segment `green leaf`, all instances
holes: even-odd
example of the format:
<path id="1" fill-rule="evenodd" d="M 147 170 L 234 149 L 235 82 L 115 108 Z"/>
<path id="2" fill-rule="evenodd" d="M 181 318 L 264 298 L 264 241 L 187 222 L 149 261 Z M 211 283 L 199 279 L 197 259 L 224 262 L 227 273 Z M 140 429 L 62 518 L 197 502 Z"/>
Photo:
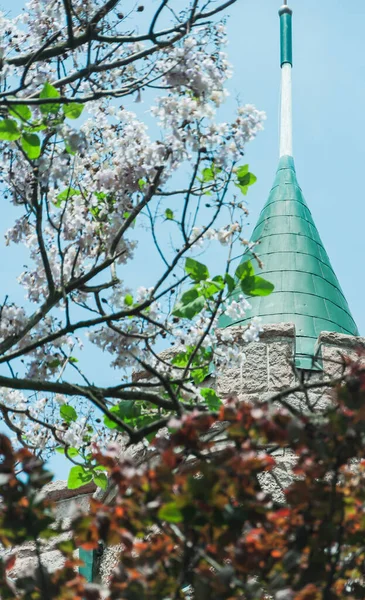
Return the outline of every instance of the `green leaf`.
<path id="1" fill-rule="evenodd" d="M 210 181 L 214 180 L 214 173 L 212 169 L 210 168 L 205 168 L 202 172 L 202 181 L 206 183 L 210 182 Z"/>
<path id="2" fill-rule="evenodd" d="M 152 423 L 156 422 L 160 419 L 160 415 L 159 414 L 151 415 L 146 415 L 146 414 L 139 417 L 137 418 L 135 422 L 135 426 L 139 429 L 141 429 Z M 154 432 L 149 434 L 145 436 L 145 439 L 149 442 L 150 442 L 156 437 L 157 431 Z"/>
<path id="3" fill-rule="evenodd" d="M 271 294 L 274 289 L 274 285 L 268 281 L 258 276 L 255 276 L 241 282 L 241 288 L 244 293 L 251 296 L 267 296 Z"/>
<path id="4" fill-rule="evenodd" d="M 9 108 L 9 113 L 13 116 L 24 121 L 29 121 L 32 117 L 32 113 L 29 107 L 25 105 L 10 105 Z"/>
<path id="5" fill-rule="evenodd" d="M 242 186 L 250 186 L 254 184 L 257 180 L 257 177 L 253 174 L 249 172 L 247 172 L 247 173 L 241 176 L 237 173 L 237 177 L 239 185 Z"/>
<path id="6" fill-rule="evenodd" d="M 235 290 L 236 285 L 235 281 L 233 277 L 227 273 L 226 273 L 225 277 L 225 281 L 226 281 L 229 293 L 233 292 L 234 288 Z"/>
<path id="7" fill-rule="evenodd" d="M 103 490 L 106 490 L 107 488 L 108 483 L 108 479 L 105 473 L 96 473 L 94 472 L 93 476 L 93 480 L 95 484 Z"/>
<path id="8" fill-rule="evenodd" d="M 30 160 L 34 160 L 40 157 L 41 151 L 41 142 L 39 136 L 33 133 L 23 133 L 21 140 L 21 145 L 24 151 Z"/>
<path id="9" fill-rule="evenodd" d="M 134 305 L 133 304 L 133 296 L 131 294 L 127 294 L 124 299 L 124 301 L 125 305 L 130 306 Z"/>
<path id="10" fill-rule="evenodd" d="M 187 258 L 185 262 L 185 271 L 194 281 L 199 282 L 205 280 L 209 278 L 209 272 L 207 266 L 191 258 Z"/>
<path id="11" fill-rule="evenodd" d="M 67 448 L 67 450 L 65 450 L 65 455 L 71 458 L 76 458 L 74 457 L 80 456 L 80 455 L 77 449 L 75 448 Z"/>
<path id="12" fill-rule="evenodd" d="M 224 281 L 223 277 L 219 276 L 217 276 L 211 280 L 204 281 L 202 284 L 202 288 L 201 289 L 203 294 L 206 299 L 210 298 L 216 294 L 218 292 L 224 288 Z"/>
<path id="13" fill-rule="evenodd" d="M 76 357 L 70 356 L 68 360 L 71 363 L 78 363 L 79 361 Z"/>
<path id="14" fill-rule="evenodd" d="M 55 207 L 60 207 L 63 201 L 65 201 L 69 198 L 74 195 L 81 195 L 80 191 L 71 187 L 69 187 L 61 192 L 61 193 L 57 195 L 57 202 L 55 202 Z"/>
<path id="15" fill-rule="evenodd" d="M 80 455 L 77 449 L 72 447 L 67 448 L 67 452 L 65 447 L 58 447 L 60 448 L 56 448 L 56 452 L 60 454 L 66 455 L 68 457 L 73 458 L 79 456 L 81 456 Z"/>
<path id="16" fill-rule="evenodd" d="M 183 295 L 181 301 L 176 304 L 172 313 L 172 315 L 182 318 L 192 319 L 193 317 L 201 312 L 205 305 L 205 299 L 203 295 L 200 296 L 198 292 L 194 289 L 187 292 Z M 191 295 L 196 294 L 196 297 L 189 302 L 186 302 L 186 296 L 189 292 Z"/>
<path id="17" fill-rule="evenodd" d="M 10 141 L 14 141 L 20 138 L 21 133 L 15 120 L 9 119 L 2 119 L 0 122 L 0 140 Z"/>
<path id="18" fill-rule="evenodd" d="M 203 366 L 205 367 L 198 368 L 194 368 L 191 373 L 191 375 L 195 385 L 198 385 L 204 381 L 209 374 L 209 366 Z"/>
<path id="19" fill-rule="evenodd" d="M 47 82 L 40 93 L 40 99 L 58 98 L 61 97 L 57 89 L 49 83 Z M 59 103 L 49 103 L 45 104 L 40 104 L 40 110 L 44 115 L 53 114 L 57 114 L 60 106 Z"/>
<path id="20" fill-rule="evenodd" d="M 183 521 L 183 516 L 176 503 L 172 502 L 166 504 L 162 506 L 158 512 L 158 519 L 165 521 L 172 523 L 179 523 Z"/>
<path id="21" fill-rule="evenodd" d="M 202 174 L 202 180 L 200 180 L 204 183 L 209 183 L 209 182 L 214 180 L 216 177 L 222 170 L 221 168 L 217 167 L 212 162 L 212 166 L 207 168 L 203 169 Z"/>
<path id="22" fill-rule="evenodd" d="M 219 408 L 222 404 L 222 402 L 213 389 L 209 388 L 201 388 L 200 392 L 203 397 L 205 400 L 208 406 L 211 411 L 215 411 L 219 409 Z"/>
<path id="23" fill-rule="evenodd" d="M 76 103 L 69 103 L 71 104 L 67 104 L 63 105 L 63 112 L 66 118 L 73 119 L 75 119 L 79 118 L 82 113 L 85 106 L 84 104 Z"/>
<path id="24" fill-rule="evenodd" d="M 93 474 L 90 470 L 86 470 L 83 466 L 73 466 L 70 471 L 67 483 L 68 489 L 77 489 L 89 483 L 93 480 Z"/>
<path id="25" fill-rule="evenodd" d="M 141 407 L 134 401 L 123 401 L 110 409 L 110 412 L 116 415 L 119 419 L 124 421 L 127 423 L 133 421 L 140 416 L 141 412 Z M 104 424 L 110 429 L 120 429 L 117 423 L 113 421 L 110 417 L 104 415 Z"/>
<path id="26" fill-rule="evenodd" d="M 167 220 L 173 220 L 174 218 L 174 214 L 172 210 L 168 208 L 168 209 L 165 210 L 165 216 Z"/>
<path id="27" fill-rule="evenodd" d="M 138 181 L 138 185 L 141 191 L 142 190 L 143 190 L 147 183 L 146 180 L 142 179 L 139 179 Z"/>
<path id="28" fill-rule="evenodd" d="M 245 165 L 240 167 L 236 170 L 237 182 L 236 180 L 235 184 L 241 191 L 246 196 L 248 191 L 249 186 L 253 185 L 257 180 L 256 176 L 249 172 L 249 165 Z"/>
<path id="29" fill-rule="evenodd" d="M 77 420 L 77 414 L 75 410 L 72 406 L 65 404 L 60 407 L 60 414 L 61 418 L 68 423 L 69 423 L 73 422 Z"/>
<path id="30" fill-rule="evenodd" d="M 184 306 L 185 306 L 189 304 L 200 296 L 200 294 L 196 286 L 183 293 L 180 299 L 180 303 Z"/>
<path id="31" fill-rule="evenodd" d="M 236 173 L 237 179 L 239 180 L 245 177 L 249 171 L 249 165 L 247 164 L 237 168 Z"/>
<path id="32" fill-rule="evenodd" d="M 76 155 L 76 151 L 72 149 L 70 145 L 69 144 L 65 142 L 65 151 L 69 154 L 73 156 Z"/>
<path id="33" fill-rule="evenodd" d="M 253 296 L 267 296 L 271 294 L 274 289 L 274 285 L 269 282 L 261 277 L 255 275 L 253 266 L 251 261 L 246 261 L 238 266 L 235 273 L 236 278 L 240 281 L 240 286 L 242 290 L 246 295 Z"/>
<path id="34" fill-rule="evenodd" d="M 60 366 L 61 365 L 61 361 L 57 358 L 48 362 L 47 365 L 50 368 L 56 368 Z"/>
<path id="35" fill-rule="evenodd" d="M 254 276 L 254 269 L 251 261 L 249 260 L 240 264 L 237 268 L 235 272 L 235 277 L 240 281 L 241 281 Z"/>
<path id="36" fill-rule="evenodd" d="M 32 133 L 42 131 L 47 129 L 47 125 L 44 123 L 38 121 L 28 126 L 24 125 L 23 126 L 23 131 L 29 132 Z"/>

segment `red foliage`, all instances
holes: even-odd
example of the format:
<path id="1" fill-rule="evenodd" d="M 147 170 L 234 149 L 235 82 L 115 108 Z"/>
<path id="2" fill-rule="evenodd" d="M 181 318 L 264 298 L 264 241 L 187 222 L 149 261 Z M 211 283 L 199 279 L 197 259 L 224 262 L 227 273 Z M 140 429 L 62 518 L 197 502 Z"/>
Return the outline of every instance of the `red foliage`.
<path id="1" fill-rule="evenodd" d="M 109 471 L 110 483 L 116 491 L 114 502 L 107 505 L 93 498 L 88 514 L 73 521 L 74 540 L 65 554 L 68 566 L 49 577 L 49 598 L 99 598 L 97 586 L 86 588 L 81 577 L 75 575 L 72 550 L 80 545 L 89 550 L 96 549 L 100 540 L 109 545 L 122 545 L 120 560 L 110 580 L 107 598 L 111 600 L 173 600 L 193 598 L 197 600 L 265 600 L 332 600 L 365 598 L 364 566 L 365 562 L 365 461 L 363 457 L 365 430 L 365 377 L 353 367 L 349 382 L 338 387 L 333 404 L 322 412 L 303 415 L 263 404 L 258 407 L 231 401 L 222 407 L 218 417 L 197 414 L 183 415 L 180 427 L 168 436 L 156 437 L 144 465 L 138 467 L 129 459 L 119 461 L 97 452 L 94 458 Z M 14 545 L 50 530 L 51 521 L 47 500 L 34 502 L 35 496 L 48 477 L 41 464 L 26 451 L 14 452 L 5 439 L 1 439 L 2 467 L 10 475 L 7 483 L 1 487 L 0 540 L 4 545 Z M 289 485 L 283 477 L 282 459 L 285 452 L 294 466 Z M 23 479 L 14 474 L 14 465 L 19 461 L 23 464 Z M 32 593 L 23 598 L 39 598 L 39 584 L 35 581 Z M 6 585 L 5 571 L 11 563 L 3 561 L 2 586 Z M 31 510 L 32 531 L 26 528 Z"/>

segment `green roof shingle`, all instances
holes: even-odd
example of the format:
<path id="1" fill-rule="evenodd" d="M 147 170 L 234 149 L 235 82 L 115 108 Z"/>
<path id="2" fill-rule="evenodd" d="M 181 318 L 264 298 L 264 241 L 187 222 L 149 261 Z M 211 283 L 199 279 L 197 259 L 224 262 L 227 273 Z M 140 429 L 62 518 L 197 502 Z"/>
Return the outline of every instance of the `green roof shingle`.
<path id="1" fill-rule="evenodd" d="M 296 327 L 296 357 L 297 367 L 310 368 L 316 340 L 322 331 L 330 331 L 359 336 L 357 327 L 351 315 L 348 305 L 332 267 L 297 181 L 293 157 L 283 156 L 280 161 L 275 181 L 267 202 L 262 211 L 251 238 L 251 242 L 260 242 L 254 249 L 264 266 L 260 270 L 255 262 L 255 271 L 275 285 L 275 290 L 270 296 L 250 298 L 251 310 L 247 312 L 247 316 L 241 323 L 249 322 L 254 316 L 261 317 L 263 324 L 283 322 L 293 322 Z M 222 317 L 220 325 L 224 327 L 234 324 L 228 317 Z M 253 257 L 249 251 L 242 256 L 242 262 Z"/>

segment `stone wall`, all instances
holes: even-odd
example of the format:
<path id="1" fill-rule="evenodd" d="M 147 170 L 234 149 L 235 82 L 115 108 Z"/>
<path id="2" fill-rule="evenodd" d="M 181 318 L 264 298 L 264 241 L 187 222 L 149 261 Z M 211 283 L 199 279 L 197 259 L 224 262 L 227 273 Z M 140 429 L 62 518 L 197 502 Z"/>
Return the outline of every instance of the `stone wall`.
<path id="1" fill-rule="evenodd" d="M 55 502 L 56 518 L 62 522 L 62 529 L 66 532 L 51 541 L 40 541 L 40 556 L 42 564 L 48 571 L 52 572 L 63 566 L 63 558 L 60 552 L 56 548 L 56 544 L 70 536 L 67 530 L 68 524 L 76 511 L 80 510 L 86 513 L 88 509 L 90 497 L 96 490 L 95 484 L 89 484 L 78 490 L 68 490 L 66 481 L 56 481 L 45 486 L 44 491 L 45 495 Z M 17 548 L 7 551 L 10 554 L 16 553 L 16 561 L 14 567 L 9 573 L 9 578 L 14 581 L 21 577 L 26 577 L 32 574 L 38 568 L 38 560 L 35 554 L 35 542 L 29 542 Z"/>
<path id="2" fill-rule="evenodd" d="M 265 325 L 259 342 L 254 342 L 244 346 L 243 350 L 246 356 L 241 368 L 229 369 L 217 377 L 216 386 L 218 393 L 224 398 L 231 396 L 237 396 L 243 401 L 258 403 L 275 399 L 275 395 L 290 388 L 297 388 L 296 392 L 287 397 L 296 406 L 303 406 L 304 393 L 300 389 L 300 383 L 310 382 L 313 386 L 317 381 L 322 384 L 342 375 L 344 371 L 344 357 L 358 358 L 365 348 L 365 338 L 357 337 L 331 332 L 323 332 L 318 338 L 313 359 L 313 369 L 304 371 L 297 369 L 295 365 L 295 326 L 290 323 Z M 315 404 L 318 409 L 330 400 L 331 391 L 323 385 L 323 388 L 314 388 L 309 391 L 311 405 Z M 240 327 L 234 327 L 233 331 L 240 332 Z"/>

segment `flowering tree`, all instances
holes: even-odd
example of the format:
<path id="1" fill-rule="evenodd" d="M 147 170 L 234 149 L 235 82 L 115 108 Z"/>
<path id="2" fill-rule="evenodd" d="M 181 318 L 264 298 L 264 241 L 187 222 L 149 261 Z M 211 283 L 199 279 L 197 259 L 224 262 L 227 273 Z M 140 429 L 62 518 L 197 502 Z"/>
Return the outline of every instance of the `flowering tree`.
<path id="1" fill-rule="evenodd" d="M 68 484 L 74 488 L 93 480 L 104 488 L 107 480 L 92 454 L 92 442 L 119 438 L 130 444 L 149 440 L 175 416 L 196 410 L 209 413 L 218 409 L 220 400 L 211 388 L 198 388 L 211 370 L 242 359 L 242 340 L 234 340 L 228 331 L 216 339 L 217 320 L 224 311 L 232 317 L 243 317 L 247 304 L 245 296 L 270 294 L 273 286 L 256 275 L 251 261 L 237 267 L 231 251 L 236 243 L 242 254 L 241 222 L 245 215 L 243 196 L 256 179 L 242 159 L 246 145 L 262 127 L 264 115 L 251 106 L 240 107 L 232 123 L 217 123 L 215 113 L 226 97 L 225 83 L 231 72 L 224 52 L 225 28 L 218 16 L 234 2 L 187 1 L 178 14 L 167 0 L 160 2 L 148 21 L 147 33 L 139 33 L 143 6 L 126 7 L 117 0 L 30 0 L 21 15 L 12 21 L 1 15 L 0 130 L 2 184 L 16 220 L 6 233 L 6 244 L 21 245 L 25 266 L 16 276 L 26 295 L 24 304 L 16 303 L 3 280 L 0 314 L 0 410 L 3 420 L 22 446 L 44 455 L 56 449 L 74 462 Z M 151 266 L 138 274 L 138 286 L 127 283 L 134 252 L 143 230 L 143 244 L 154 246 L 156 279 L 148 288 L 144 283 Z M 117 385 L 101 386 L 101 373 L 88 365 L 79 349 L 92 345 L 110 356 L 111 365 L 118 373 Z M 226 268 L 220 273 L 210 273 L 206 265 L 196 259 L 196 253 L 209 239 L 227 248 Z M 150 103 L 148 119 L 156 121 L 154 137 L 140 118 L 119 103 L 123 96 L 139 102 L 145 96 Z M 260 325 L 255 322 L 244 334 L 246 342 L 256 338 Z M 179 169 L 188 174 L 181 187 Z M 160 354 L 166 347 L 175 351 Z"/>

